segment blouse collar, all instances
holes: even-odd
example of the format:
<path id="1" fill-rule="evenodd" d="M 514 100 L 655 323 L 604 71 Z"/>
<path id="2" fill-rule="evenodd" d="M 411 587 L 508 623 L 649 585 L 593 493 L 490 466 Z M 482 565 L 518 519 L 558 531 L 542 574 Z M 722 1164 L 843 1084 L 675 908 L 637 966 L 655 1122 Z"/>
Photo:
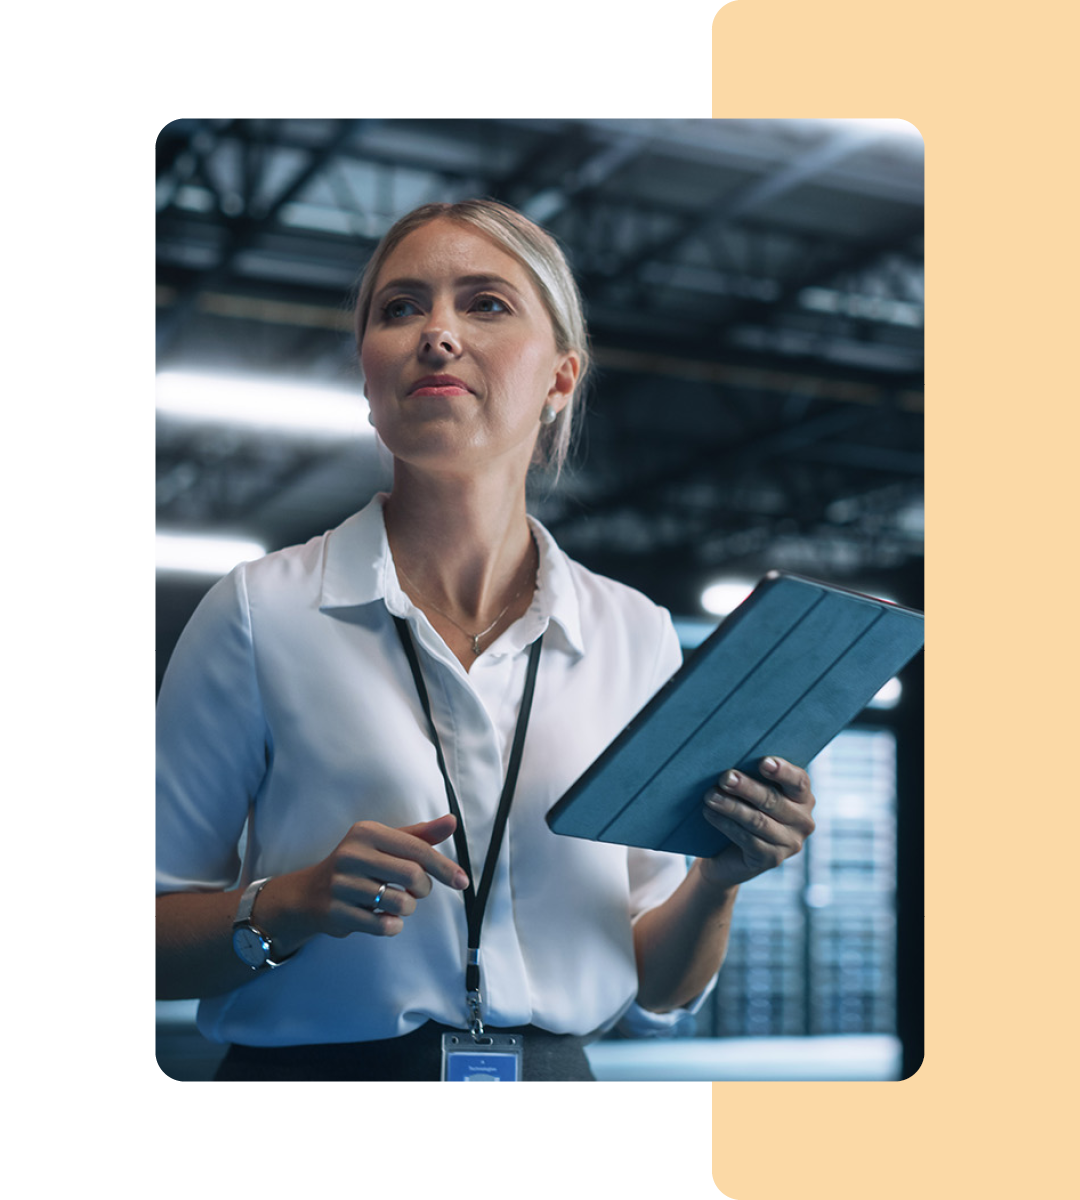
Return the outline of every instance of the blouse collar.
<path id="1" fill-rule="evenodd" d="M 386 533 L 383 511 L 387 493 L 378 493 L 369 504 L 326 535 L 319 606 L 322 612 L 383 602 L 394 616 L 405 616 L 412 606 L 399 585 Z M 538 547 L 539 563 L 536 592 L 528 612 L 492 645 L 496 647 L 507 638 L 513 651 L 523 649 L 552 623 L 560 630 L 567 648 L 579 655 L 585 653 L 581 630 L 580 607 L 569 561 L 544 526 L 531 516 L 527 517 Z"/>

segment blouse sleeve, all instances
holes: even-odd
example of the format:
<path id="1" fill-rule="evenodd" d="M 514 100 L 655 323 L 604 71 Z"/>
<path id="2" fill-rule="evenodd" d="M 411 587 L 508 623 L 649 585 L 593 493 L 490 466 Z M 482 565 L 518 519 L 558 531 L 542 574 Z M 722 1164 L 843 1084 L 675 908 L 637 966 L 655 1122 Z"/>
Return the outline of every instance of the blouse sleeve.
<path id="1" fill-rule="evenodd" d="M 255 656 L 243 566 L 216 583 L 196 610 L 177 643 L 162 682 L 157 709 L 157 891 L 223 890 L 235 883 L 240 866 L 238 845 L 250 807 L 267 769 L 271 748 L 257 682 Z"/>

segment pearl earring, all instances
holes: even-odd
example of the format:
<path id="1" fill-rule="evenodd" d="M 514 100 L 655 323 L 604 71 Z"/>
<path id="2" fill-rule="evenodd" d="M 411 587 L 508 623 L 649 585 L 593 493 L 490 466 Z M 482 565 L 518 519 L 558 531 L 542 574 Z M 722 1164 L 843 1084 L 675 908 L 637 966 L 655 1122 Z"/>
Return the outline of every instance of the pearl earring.
<path id="1" fill-rule="evenodd" d="M 558 414 L 557 410 L 549 403 L 545 403 L 541 411 L 540 418 L 540 423 L 545 426 L 549 426 L 554 423 L 557 418 Z"/>

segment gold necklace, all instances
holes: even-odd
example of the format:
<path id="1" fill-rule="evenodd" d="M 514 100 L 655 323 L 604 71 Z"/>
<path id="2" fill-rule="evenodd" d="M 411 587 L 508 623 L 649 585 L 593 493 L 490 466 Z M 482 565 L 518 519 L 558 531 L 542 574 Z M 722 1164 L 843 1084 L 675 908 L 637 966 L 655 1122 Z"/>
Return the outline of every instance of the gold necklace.
<path id="1" fill-rule="evenodd" d="M 485 629 L 476 633 L 471 632 L 463 627 L 449 614 L 437 606 L 422 593 L 400 565 L 395 564 L 397 572 L 409 585 L 413 592 L 423 600 L 427 605 L 446 619 L 472 641 L 472 651 L 477 657 L 481 653 L 480 640 L 492 632 L 501 621 L 511 607 L 524 593 L 529 585 L 528 580 L 511 598 L 492 623 Z M 535 550 L 535 539 L 531 540 Z"/>

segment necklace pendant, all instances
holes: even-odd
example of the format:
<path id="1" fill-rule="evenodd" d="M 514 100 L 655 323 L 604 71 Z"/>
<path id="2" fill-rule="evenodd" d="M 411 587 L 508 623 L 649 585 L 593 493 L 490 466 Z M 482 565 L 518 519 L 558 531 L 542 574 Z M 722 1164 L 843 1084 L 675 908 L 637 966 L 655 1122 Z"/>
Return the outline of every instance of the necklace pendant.
<path id="1" fill-rule="evenodd" d="M 479 644 L 479 639 L 480 635 L 472 635 L 472 651 L 474 655 L 479 656 L 481 652 Z"/>

